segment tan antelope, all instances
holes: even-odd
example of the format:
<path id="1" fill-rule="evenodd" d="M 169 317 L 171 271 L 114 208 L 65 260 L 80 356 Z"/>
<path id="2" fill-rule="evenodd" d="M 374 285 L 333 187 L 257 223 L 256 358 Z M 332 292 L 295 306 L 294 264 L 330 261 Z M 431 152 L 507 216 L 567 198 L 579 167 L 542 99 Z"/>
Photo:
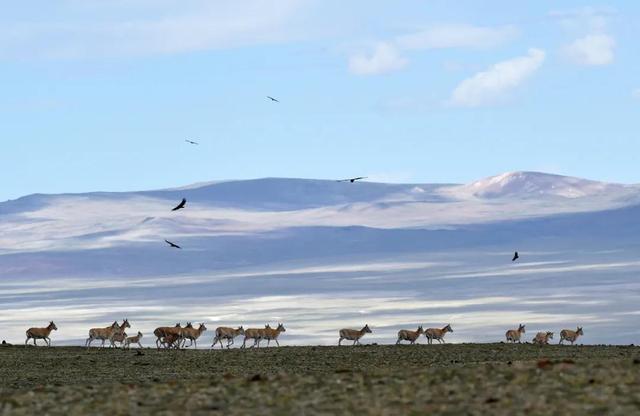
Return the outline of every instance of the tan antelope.
<path id="1" fill-rule="evenodd" d="M 143 335 L 139 330 L 136 336 L 128 337 L 125 339 L 123 348 L 126 349 L 130 349 L 130 345 L 133 344 L 138 344 L 139 348 L 143 348 L 142 344 L 140 342 L 143 336 Z"/>
<path id="2" fill-rule="evenodd" d="M 49 336 L 52 330 L 57 330 L 57 326 L 55 325 L 53 321 L 50 321 L 49 326 L 42 328 L 37 328 L 33 327 L 28 329 L 26 332 L 27 337 L 25 343 L 25 348 L 27 345 L 29 340 L 33 339 L 34 346 L 37 346 L 36 339 L 44 339 L 47 345 L 50 346 L 51 342 Z"/>
<path id="3" fill-rule="evenodd" d="M 98 339 L 102 341 L 101 347 L 105 347 L 104 346 L 105 341 L 109 339 L 111 335 L 119 326 L 116 320 L 111 326 L 104 328 L 93 328 L 89 330 L 89 337 L 86 341 L 84 346 L 88 348 L 94 340 Z"/>
<path id="4" fill-rule="evenodd" d="M 560 339 L 559 344 L 562 344 L 564 340 L 570 341 L 572 346 L 579 336 L 584 335 L 582 327 L 577 327 L 576 331 L 565 329 L 560 332 Z"/>
<path id="5" fill-rule="evenodd" d="M 197 340 L 203 332 L 207 330 L 206 326 L 202 322 L 196 330 L 190 322 L 189 322 L 183 330 L 182 334 L 183 340 L 183 347 L 186 342 L 187 338 L 190 342 L 190 344 L 187 348 L 193 345 L 197 349 Z"/>
<path id="6" fill-rule="evenodd" d="M 161 345 L 167 348 L 174 344 L 175 341 L 182 341 L 182 333 L 183 329 L 180 323 L 178 323 L 173 327 L 159 327 L 154 330 L 154 335 L 157 337 L 156 342 L 157 347 L 159 350 Z M 175 340 L 169 344 L 167 344 L 166 340 L 169 335 L 172 338 Z"/>
<path id="7" fill-rule="evenodd" d="M 282 332 L 286 332 L 286 330 L 282 323 L 279 323 L 277 328 L 275 329 L 270 328 L 267 324 L 267 326 L 264 331 L 264 337 L 267 341 L 267 348 L 269 345 L 271 340 L 275 341 L 278 347 L 279 347 L 278 337 Z"/>
<path id="8" fill-rule="evenodd" d="M 228 327 L 220 327 L 216 328 L 215 332 L 215 336 L 213 340 L 212 348 L 219 342 L 221 346 L 221 349 L 224 348 L 222 341 L 223 339 L 227 339 L 227 349 L 234 343 L 234 338 L 240 335 L 244 335 L 245 332 L 243 326 L 241 326 L 236 329 Z"/>
<path id="9" fill-rule="evenodd" d="M 553 332 L 552 332 L 546 331 L 548 332 L 538 332 L 532 341 L 533 344 L 546 345 L 548 345 L 550 339 L 553 339 Z"/>
<path id="10" fill-rule="evenodd" d="M 175 349 L 179 349 L 180 347 L 180 343 L 182 339 L 180 335 L 176 333 L 170 333 L 165 336 L 162 339 L 161 343 L 164 347 L 168 349 L 172 348 Z"/>
<path id="11" fill-rule="evenodd" d="M 114 331 L 110 338 L 110 344 L 109 348 L 115 348 L 119 347 L 115 344 L 119 343 L 122 348 L 127 337 L 128 336 L 126 332 L 124 332 Z"/>
<path id="12" fill-rule="evenodd" d="M 432 344 L 434 339 L 441 343 L 445 343 L 444 338 L 447 332 L 453 332 L 453 331 L 449 323 L 445 327 L 441 328 L 428 328 L 425 332 L 425 336 L 428 340 L 428 344 Z"/>
<path id="13" fill-rule="evenodd" d="M 341 329 L 339 332 L 339 345 L 340 347 L 342 339 L 353 340 L 353 345 L 360 344 L 359 339 L 363 337 L 367 333 L 372 333 L 367 323 L 361 330 L 347 329 Z"/>
<path id="14" fill-rule="evenodd" d="M 265 339 L 266 334 L 265 331 L 271 327 L 267 324 L 264 328 L 249 328 L 244 331 L 244 339 L 241 348 L 246 348 L 246 341 L 250 339 L 254 339 L 254 344 L 249 348 L 258 347 L 259 349 L 259 344 L 262 339 Z"/>
<path id="15" fill-rule="evenodd" d="M 115 343 L 119 343 L 122 347 L 127 336 L 125 332 L 126 328 L 130 328 L 131 327 L 128 321 L 128 319 L 124 319 L 123 323 L 114 329 L 109 337 L 110 344 L 110 348 L 112 347 L 116 347 Z"/>
<path id="16" fill-rule="evenodd" d="M 401 341 L 409 341 L 411 345 L 416 343 L 415 342 L 424 331 L 422 326 L 419 326 L 417 330 L 416 331 L 406 330 L 400 330 L 398 333 L 398 338 L 396 344 L 396 345 L 400 344 Z"/>
<path id="17" fill-rule="evenodd" d="M 516 341 L 521 344 L 521 337 L 525 332 L 525 325 L 520 324 L 517 330 L 512 329 L 507 331 L 505 334 L 507 342 L 510 342 L 515 343 Z"/>

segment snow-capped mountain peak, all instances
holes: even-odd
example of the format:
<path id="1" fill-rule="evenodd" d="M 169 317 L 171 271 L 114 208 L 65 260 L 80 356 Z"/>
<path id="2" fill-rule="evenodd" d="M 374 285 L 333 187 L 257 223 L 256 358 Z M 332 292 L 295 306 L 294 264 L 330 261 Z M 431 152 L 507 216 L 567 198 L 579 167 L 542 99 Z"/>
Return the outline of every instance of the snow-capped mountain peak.
<path id="1" fill-rule="evenodd" d="M 578 198 L 596 195 L 624 188 L 624 185 L 593 181 L 585 179 L 538 172 L 516 171 L 518 172 L 509 172 L 479 180 L 463 187 L 463 189 L 477 197 L 484 198 L 522 197 L 522 198 L 546 196 L 569 198 Z"/>

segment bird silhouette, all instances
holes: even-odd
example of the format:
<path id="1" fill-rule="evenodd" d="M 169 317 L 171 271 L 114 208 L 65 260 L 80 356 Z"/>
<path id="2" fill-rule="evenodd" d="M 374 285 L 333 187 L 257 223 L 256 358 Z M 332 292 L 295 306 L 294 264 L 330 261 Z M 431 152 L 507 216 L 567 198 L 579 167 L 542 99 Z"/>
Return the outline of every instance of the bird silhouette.
<path id="1" fill-rule="evenodd" d="M 165 239 L 164 241 L 173 248 L 181 249 L 181 247 L 180 246 Z"/>
<path id="2" fill-rule="evenodd" d="M 356 178 L 352 178 L 337 180 L 337 182 L 346 182 L 355 183 L 353 182 L 360 180 L 368 178 L 366 177 L 354 177 Z"/>
<path id="3" fill-rule="evenodd" d="M 199 145 L 199 143 L 194 141 L 185 139 L 185 143 L 186 142 L 193 145 Z"/>
<path id="4" fill-rule="evenodd" d="M 279 100 L 276 99 L 270 96 L 267 96 L 267 98 L 274 102 L 278 102 L 279 104 Z"/>
<path id="5" fill-rule="evenodd" d="M 517 260 L 518 258 L 519 260 L 519 255 L 517 251 L 514 254 L 513 259 L 512 257 L 512 262 Z"/>
<path id="6" fill-rule="evenodd" d="M 172 211 L 176 211 L 185 208 L 185 206 L 187 201 L 184 197 L 181 202 L 174 208 L 173 207 Z"/>

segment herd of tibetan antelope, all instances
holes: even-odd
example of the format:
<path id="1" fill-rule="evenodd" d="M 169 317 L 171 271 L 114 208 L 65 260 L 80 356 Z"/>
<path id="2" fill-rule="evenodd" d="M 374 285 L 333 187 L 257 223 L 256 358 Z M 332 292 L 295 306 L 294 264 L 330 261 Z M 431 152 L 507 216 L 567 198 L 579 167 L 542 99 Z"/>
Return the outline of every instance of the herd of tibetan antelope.
<path id="1" fill-rule="evenodd" d="M 260 347 L 260 341 L 267 340 L 267 347 L 272 340 L 279 346 L 278 338 L 281 333 L 286 331 L 283 324 L 279 323 L 275 329 L 268 324 L 264 328 L 222 327 L 216 328 L 211 349 L 219 343 L 221 349 L 225 347 L 222 340 L 226 341 L 226 348 L 230 348 L 237 336 L 244 336 L 241 348 L 245 348 L 248 341 L 253 341 L 249 348 Z M 174 326 L 157 327 L 153 333 L 156 338 L 155 344 L 158 349 L 179 349 L 191 347 L 197 348 L 197 341 L 207 329 L 203 322 L 196 328 L 189 322 L 183 327 L 179 322 Z M 120 347 L 128 350 L 132 344 L 142 348 L 141 340 L 143 335 L 139 330 L 135 336 L 128 336 L 125 330 L 131 327 L 128 319 L 124 319 L 121 325 L 116 320 L 112 325 L 101 328 L 93 328 L 89 330 L 89 336 L 86 340 L 85 347 L 90 347 L 93 341 L 101 341 L 102 348 L 108 340 L 110 348 Z M 430 345 L 435 339 L 439 343 L 444 343 L 444 338 L 447 332 L 454 332 L 449 324 L 441 328 L 429 328 L 425 330 L 420 325 L 415 331 L 405 329 L 398 331 L 396 345 L 407 340 L 410 344 L 414 344 L 423 333 Z M 58 328 L 52 320 L 46 328 L 29 328 L 26 332 L 25 347 L 31 339 L 36 347 L 38 338 L 44 340 L 47 346 L 51 346 L 50 333 Z M 339 336 L 338 345 L 341 345 L 343 340 L 353 341 L 353 345 L 360 345 L 360 339 L 366 334 L 372 332 L 367 323 L 362 329 L 339 329 Z M 584 335 L 581 326 L 575 330 L 561 329 L 559 344 L 566 340 L 573 345 L 579 336 Z M 526 327 L 521 324 L 517 329 L 510 329 L 505 334 L 507 343 L 520 343 Z M 533 344 L 544 345 L 549 344 L 549 340 L 553 338 L 553 332 L 538 332 L 532 340 Z M 185 345 L 188 339 L 190 345 Z"/>
<path id="2" fill-rule="evenodd" d="M 260 341 L 267 340 L 267 347 L 272 340 L 279 346 L 278 337 L 285 329 L 284 325 L 280 323 L 275 329 L 268 324 L 263 328 L 251 328 L 245 329 L 241 326 L 237 328 L 225 327 L 216 328 L 211 349 L 218 343 L 224 348 L 223 339 L 229 349 L 234 343 L 234 339 L 239 336 L 244 336 L 241 348 L 245 348 L 248 341 L 254 341 L 249 348 L 260 347 Z M 197 348 L 197 340 L 207 329 L 205 325 L 201 323 L 196 329 L 190 322 L 184 327 L 179 323 L 174 326 L 158 327 L 153 332 L 156 338 L 155 344 L 158 349 L 179 349 L 191 347 Z M 120 325 L 116 320 L 112 325 L 101 328 L 93 328 L 89 330 L 89 336 L 86 340 L 85 345 L 88 349 L 95 340 L 101 341 L 102 348 L 108 340 L 110 347 L 121 347 L 128 350 L 132 344 L 142 348 L 141 340 L 143 335 L 139 330 L 135 336 L 128 336 L 125 330 L 132 327 L 126 318 Z M 447 332 L 454 332 L 449 324 L 442 328 L 429 328 L 425 330 L 420 325 L 416 331 L 403 329 L 398 332 L 396 344 L 406 341 L 414 345 L 422 333 L 426 336 L 429 345 L 436 339 L 439 343 L 444 343 L 444 337 Z M 45 340 L 47 346 L 51 346 L 50 333 L 58 328 L 52 320 L 47 327 L 41 328 L 34 327 L 27 329 L 25 347 L 31 339 L 36 347 L 38 339 Z M 343 340 L 353 341 L 353 345 L 360 345 L 360 339 L 366 334 L 372 332 L 367 323 L 361 330 L 351 329 L 340 329 L 338 345 L 341 345 Z M 576 331 L 564 329 L 560 332 L 560 345 L 566 340 L 573 344 L 583 332 L 581 327 L 577 327 Z M 525 332 L 525 325 L 519 325 L 518 329 L 508 330 L 505 335 L 507 342 L 520 343 L 522 336 Z M 545 345 L 553 338 L 553 332 L 538 332 L 532 341 L 534 344 Z M 183 198 L 181 202 L 170 211 L 174 212 L 186 208 L 187 199 Z M 353 183 L 365 177 L 358 177 L 339 181 Z M 165 239 L 165 241 L 170 247 L 180 249 L 180 246 Z M 512 261 L 516 261 L 519 257 L 517 250 Z M 190 345 L 185 345 L 188 339 Z"/>

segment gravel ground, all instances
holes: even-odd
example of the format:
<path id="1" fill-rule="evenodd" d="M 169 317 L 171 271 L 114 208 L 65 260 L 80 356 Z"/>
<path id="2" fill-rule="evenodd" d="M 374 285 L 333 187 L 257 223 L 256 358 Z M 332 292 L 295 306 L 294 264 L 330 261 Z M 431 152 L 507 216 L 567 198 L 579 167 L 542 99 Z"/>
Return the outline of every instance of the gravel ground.
<path id="1" fill-rule="evenodd" d="M 432 346 L 286 347 L 255 350 L 201 351 L 109 350 L 70 348 L 0 347 L 0 414 L 32 415 L 37 413 L 74 415 L 95 414 L 125 415 L 130 414 L 239 414 L 255 413 L 285 415 L 328 414 L 390 415 L 405 414 L 449 414 L 454 415 L 513 414 L 640 414 L 640 348 L 631 346 L 547 346 L 492 344 L 451 344 Z"/>

